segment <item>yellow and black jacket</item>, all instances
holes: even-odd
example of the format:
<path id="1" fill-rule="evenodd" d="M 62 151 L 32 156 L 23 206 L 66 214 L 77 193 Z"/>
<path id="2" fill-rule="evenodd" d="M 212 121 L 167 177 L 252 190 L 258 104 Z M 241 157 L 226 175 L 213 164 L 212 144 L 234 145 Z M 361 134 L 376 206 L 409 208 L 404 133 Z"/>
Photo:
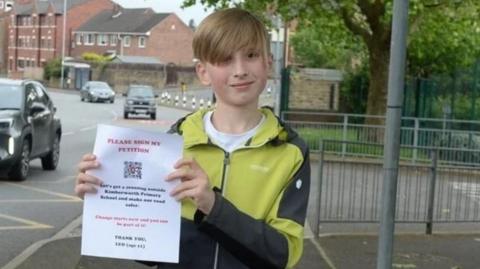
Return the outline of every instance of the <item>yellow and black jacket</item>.
<path id="1" fill-rule="evenodd" d="M 306 145 L 293 130 L 283 125 L 268 108 L 262 108 L 262 112 L 265 116 L 265 121 L 254 136 L 242 147 L 229 154 L 212 143 L 204 132 L 203 117 L 207 110 L 201 110 L 181 119 L 173 126 L 171 131 L 182 135 L 184 139 L 184 156 L 193 156 L 208 175 L 212 186 L 216 191 L 216 199 L 211 213 L 207 216 L 198 211 L 191 200 L 184 200 L 182 204 L 182 220 L 179 264 L 160 264 L 158 268 L 200 268 L 234 269 L 241 268 L 291 268 L 299 261 L 303 250 L 303 226 L 305 221 L 310 182 L 310 173 L 309 154 Z"/>

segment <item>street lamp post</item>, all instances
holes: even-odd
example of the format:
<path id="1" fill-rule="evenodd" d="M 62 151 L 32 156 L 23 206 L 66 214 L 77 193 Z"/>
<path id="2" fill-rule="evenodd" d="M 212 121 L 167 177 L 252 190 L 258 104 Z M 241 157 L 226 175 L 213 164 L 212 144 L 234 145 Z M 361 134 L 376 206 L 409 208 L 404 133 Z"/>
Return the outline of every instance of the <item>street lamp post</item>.
<path id="1" fill-rule="evenodd" d="M 61 65 L 61 73 L 60 84 L 60 88 L 63 88 L 64 86 L 64 64 L 65 54 L 65 50 L 66 44 L 65 46 L 66 38 L 66 27 L 67 7 L 67 1 L 69 0 L 64 0 L 63 11 L 63 22 L 62 41 L 62 46 Z"/>

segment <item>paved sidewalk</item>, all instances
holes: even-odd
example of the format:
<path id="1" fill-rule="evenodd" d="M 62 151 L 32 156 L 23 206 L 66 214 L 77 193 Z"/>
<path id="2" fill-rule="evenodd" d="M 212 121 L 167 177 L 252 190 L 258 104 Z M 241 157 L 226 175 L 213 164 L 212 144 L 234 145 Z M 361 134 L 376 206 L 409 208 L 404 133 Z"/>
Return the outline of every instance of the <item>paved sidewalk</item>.
<path id="1" fill-rule="evenodd" d="M 7 265 L 2 269 L 36 269 L 40 268 L 53 269 L 116 269 L 120 268 L 137 269 L 153 268 L 128 260 L 80 256 L 81 237 L 80 236 L 81 232 L 80 219 L 77 219 L 75 225 L 70 225 L 74 229 L 68 232 L 63 231 L 63 237 L 49 241 L 28 253 L 20 255 L 14 262 Z M 329 268 L 322 257 L 318 243 L 315 238 L 305 238 L 304 248 L 305 246 L 304 254 L 301 261 L 296 268 L 300 269 L 321 268 Z M 311 237 L 311 233 L 307 233 L 307 237 Z"/>
<path id="2" fill-rule="evenodd" d="M 394 261 L 392 268 L 407 269 L 475 269 L 480 268 L 480 233 L 478 234 L 443 234 L 439 235 L 405 234 L 395 236 Z M 371 269 L 376 267 L 377 235 L 362 235 L 338 235 L 322 236 L 318 239 L 306 238 L 304 254 L 296 269 Z M 47 242 L 20 261 L 13 267 L 7 266 L 3 269 L 36 269 L 40 268 L 57 269 L 111 269 L 118 268 L 141 269 L 151 268 L 132 261 L 103 258 L 80 256 L 80 247 L 81 239 L 79 235 L 81 228 L 77 226 L 74 230 L 62 238 Z"/>

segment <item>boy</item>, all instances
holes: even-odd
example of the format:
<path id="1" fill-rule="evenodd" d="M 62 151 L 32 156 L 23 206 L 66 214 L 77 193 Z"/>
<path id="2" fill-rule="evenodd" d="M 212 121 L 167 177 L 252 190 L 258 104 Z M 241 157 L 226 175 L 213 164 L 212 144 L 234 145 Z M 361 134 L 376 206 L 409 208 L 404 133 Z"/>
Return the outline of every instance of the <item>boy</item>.
<path id="1" fill-rule="evenodd" d="M 180 120 L 172 127 L 172 131 L 184 137 L 184 158 L 178 161 L 173 172 L 165 180 L 181 179 L 178 185 L 170 194 L 182 203 L 182 214 L 180 256 L 179 264 L 160 264 L 158 268 L 222 268 L 226 269 L 247 268 L 291 268 L 299 261 L 303 250 L 303 226 L 305 219 L 310 181 L 310 171 L 308 149 L 298 135 L 279 121 L 269 109 L 258 109 L 259 96 L 265 87 L 271 62 L 267 35 L 264 25 L 250 13 L 240 9 L 234 8 L 215 12 L 206 18 L 199 26 L 194 36 L 193 44 L 194 54 L 199 61 L 195 69 L 201 82 L 212 87 L 217 100 L 215 109 L 198 111 Z M 95 192 L 100 180 L 85 174 L 86 170 L 99 167 L 94 155 L 85 155 L 80 164 L 75 191 L 81 197 L 87 192 Z"/>

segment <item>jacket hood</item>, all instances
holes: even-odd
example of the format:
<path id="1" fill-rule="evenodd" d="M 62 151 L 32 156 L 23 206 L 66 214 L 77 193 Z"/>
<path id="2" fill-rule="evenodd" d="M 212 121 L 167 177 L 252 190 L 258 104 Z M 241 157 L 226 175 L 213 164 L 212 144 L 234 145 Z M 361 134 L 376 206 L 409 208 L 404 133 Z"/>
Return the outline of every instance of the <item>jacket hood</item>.
<path id="1" fill-rule="evenodd" d="M 253 147 L 262 145 L 270 142 L 276 144 L 281 144 L 290 141 L 298 136 L 292 129 L 284 125 L 274 114 L 270 108 L 266 107 L 262 107 L 260 110 L 265 117 L 265 120 L 260 128 L 254 136 L 250 140 L 246 142 L 245 146 L 251 146 Z M 212 109 L 201 109 L 178 120 L 171 128 L 170 132 L 175 132 L 183 135 L 185 149 L 200 144 L 207 144 L 211 143 L 205 131 L 203 120 L 205 114 Z"/>

